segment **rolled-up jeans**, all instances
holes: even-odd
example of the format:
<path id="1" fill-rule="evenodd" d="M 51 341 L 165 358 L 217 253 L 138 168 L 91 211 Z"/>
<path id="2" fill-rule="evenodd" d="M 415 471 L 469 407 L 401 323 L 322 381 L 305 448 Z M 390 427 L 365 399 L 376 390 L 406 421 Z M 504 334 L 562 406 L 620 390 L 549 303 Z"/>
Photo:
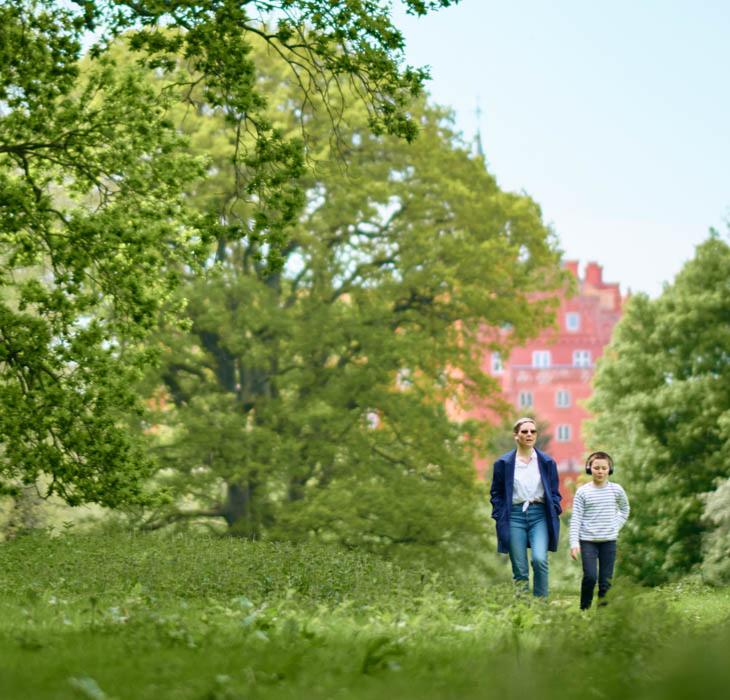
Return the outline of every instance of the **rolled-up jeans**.
<path id="1" fill-rule="evenodd" d="M 510 513 L 510 530 L 509 553 L 515 584 L 529 591 L 529 570 L 527 550 L 529 545 L 532 553 L 533 581 L 533 592 L 535 596 L 544 597 L 548 596 L 548 532 L 546 508 L 545 503 L 532 503 L 523 511 L 523 504 L 513 504 Z"/>

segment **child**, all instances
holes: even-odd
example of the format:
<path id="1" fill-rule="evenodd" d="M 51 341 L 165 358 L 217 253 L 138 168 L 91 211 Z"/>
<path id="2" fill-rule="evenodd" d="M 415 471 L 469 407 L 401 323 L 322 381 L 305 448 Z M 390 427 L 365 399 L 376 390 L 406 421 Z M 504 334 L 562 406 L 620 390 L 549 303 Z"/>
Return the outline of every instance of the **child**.
<path id="1" fill-rule="evenodd" d="M 592 481 L 583 485 L 577 490 L 574 500 L 569 535 L 571 556 L 575 561 L 580 551 L 583 571 L 580 606 L 582 610 L 590 608 L 597 579 L 599 605 L 606 605 L 605 596 L 611 585 L 616 554 L 616 541 L 619 531 L 628 519 L 630 508 L 627 496 L 622 487 L 609 481 L 609 475 L 614 473 L 613 459 L 605 452 L 599 451 L 591 454 L 586 461 L 586 472 L 592 476 Z"/>

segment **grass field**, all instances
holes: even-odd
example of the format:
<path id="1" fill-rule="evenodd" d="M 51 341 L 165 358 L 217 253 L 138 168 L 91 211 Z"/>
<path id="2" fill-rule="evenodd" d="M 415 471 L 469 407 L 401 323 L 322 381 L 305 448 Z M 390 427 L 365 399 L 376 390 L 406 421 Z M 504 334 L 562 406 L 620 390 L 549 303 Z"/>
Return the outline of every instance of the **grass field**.
<path id="1" fill-rule="evenodd" d="M 666 698 L 725 697 L 730 681 L 727 659 L 730 648 L 730 591 L 691 584 L 648 590 L 619 581 L 609 607 L 579 613 L 575 586 L 557 588 L 547 604 L 528 598 L 516 600 L 508 583 L 395 566 L 375 557 L 316 546 L 296 547 L 199 536 L 69 535 L 51 538 L 41 533 L 0 545 L 0 698 L 26 700 L 80 698 L 233 700 L 259 698 L 622 698 Z"/>

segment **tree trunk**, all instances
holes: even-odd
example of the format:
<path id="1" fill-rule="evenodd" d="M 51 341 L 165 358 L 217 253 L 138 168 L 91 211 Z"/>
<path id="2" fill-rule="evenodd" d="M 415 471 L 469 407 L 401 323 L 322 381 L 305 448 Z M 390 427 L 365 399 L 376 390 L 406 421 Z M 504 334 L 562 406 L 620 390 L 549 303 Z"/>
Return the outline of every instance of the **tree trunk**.
<path id="1" fill-rule="evenodd" d="M 37 494 L 34 486 L 23 486 L 14 500 L 10 515 L 3 527 L 4 534 L 6 540 L 14 539 L 18 536 L 45 526 L 46 515 L 42 507 L 43 501 Z"/>
<path id="2" fill-rule="evenodd" d="M 228 483 L 226 499 L 222 512 L 224 518 L 227 524 L 231 535 L 253 539 L 259 539 L 261 535 L 261 523 L 256 510 L 253 506 L 253 501 L 256 491 L 255 482 L 249 479 L 248 481 Z"/>

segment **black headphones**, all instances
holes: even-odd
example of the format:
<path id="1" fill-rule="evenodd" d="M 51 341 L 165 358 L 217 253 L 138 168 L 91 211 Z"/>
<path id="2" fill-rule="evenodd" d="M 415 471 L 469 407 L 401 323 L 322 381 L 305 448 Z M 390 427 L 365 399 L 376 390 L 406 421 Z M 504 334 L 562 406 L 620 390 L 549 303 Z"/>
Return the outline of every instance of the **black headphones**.
<path id="1" fill-rule="evenodd" d="M 603 451 L 596 451 L 589 455 L 586 461 L 586 474 L 591 475 L 592 473 L 590 464 L 593 459 L 598 458 L 607 459 L 609 463 L 609 475 L 612 475 L 614 472 L 614 465 L 613 460 L 609 454 Z"/>

